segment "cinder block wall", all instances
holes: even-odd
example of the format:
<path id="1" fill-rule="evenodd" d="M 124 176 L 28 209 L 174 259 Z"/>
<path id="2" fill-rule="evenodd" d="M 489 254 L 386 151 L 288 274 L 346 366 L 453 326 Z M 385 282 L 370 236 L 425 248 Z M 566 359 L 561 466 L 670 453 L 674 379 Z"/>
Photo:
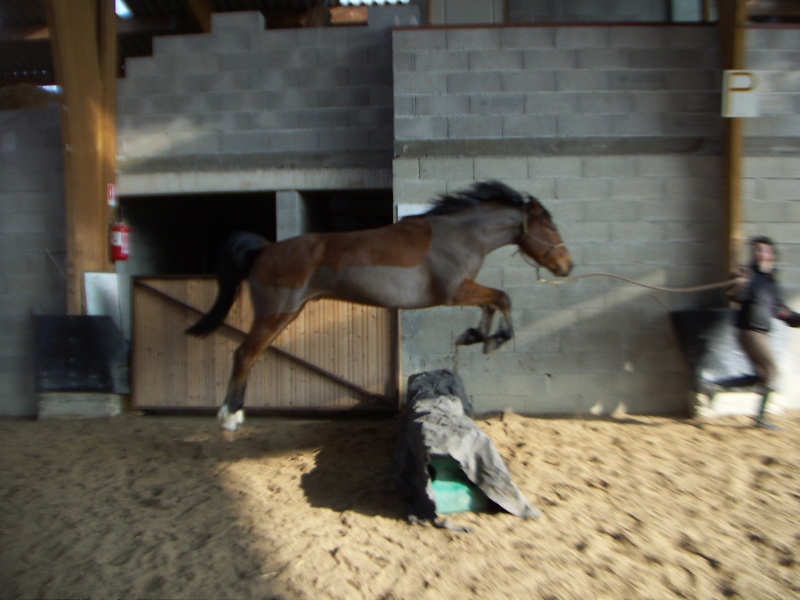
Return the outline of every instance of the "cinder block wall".
<path id="1" fill-rule="evenodd" d="M 125 79 L 118 83 L 120 193 L 152 193 L 257 189 L 302 189 L 390 185 L 388 170 L 393 134 L 391 49 L 389 23 L 371 27 L 324 28 L 265 30 L 263 14 L 255 12 L 213 14 L 211 34 L 155 37 L 152 57 L 128 59 Z M 319 173 L 324 169 L 359 170 L 352 177 L 324 178 Z M 304 181 L 303 170 L 312 171 Z"/>
<path id="2" fill-rule="evenodd" d="M 66 310 L 66 285 L 62 274 L 65 270 L 65 218 L 63 168 L 60 122 L 57 108 L 20 111 L 0 111 L 0 416 L 31 416 L 36 414 L 37 407 L 34 391 L 34 371 L 32 310 L 45 314 L 64 314 Z"/>
<path id="3" fill-rule="evenodd" d="M 605 271 L 659 286 L 684 287 L 725 279 L 723 254 L 723 216 L 720 150 L 719 60 L 716 28 L 703 26 L 635 26 L 531 27 L 407 30 L 394 32 L 395 134 L 394 186 L 396 203 L 424 203 L 440 192 L 459 190 L 477 179 L 495 178 L 537 196 L 551 210 L 574 257 L 576 275 Z M 533 413 L 608 413 L 620 409 L 641 413 L 684 411 L 688 373 L 670 325 L 671 310 L 717 305 L 719 294 L 666 294 L 604 278 L 591 278 L 553 287 L 536 282 L 536 272 L 509 248 L 493 253 L 486 262 L 479 282 L 508 290 L 514 305 L 516 338 L 492 356 L 483 356 L 478 347 L 453 351 L 453 339 L 479 319 L 476 309 L 442 309 L 403 312 L 403 374 L 440 367 L 457 368 L 480 410 L 511 409 Z"/>
<path id="4" fill-rule="evenodd" d="M 761 116 L 745 120 L 745 146 L 743 194 L 744 232 L 746 236 L 768 235 L 778 243 L 780 252 L 779 275 L 788 305 L 800 312 L 800 160 L 800 45 L 800 31 L 796 28 L 771 27 L 747 30 L 747 45 L 746 68 L 757 71 Z M 800 332 L 776 325 L 778 335 L 782 332 L 789 349 L 784 359 L 780 387 L 790 405 L 800 407 Z M 746 262 L 749 257 L 743 252 L 741 261 Z"/>

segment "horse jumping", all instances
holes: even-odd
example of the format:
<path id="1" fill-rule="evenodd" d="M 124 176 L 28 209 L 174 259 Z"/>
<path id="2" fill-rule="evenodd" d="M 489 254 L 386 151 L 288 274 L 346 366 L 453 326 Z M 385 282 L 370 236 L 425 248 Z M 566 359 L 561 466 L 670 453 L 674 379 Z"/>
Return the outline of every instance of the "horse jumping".
<path id="1" fill-rule="evenodd" d="M 273 244 L 252 233 L 236 233 L 222 246 L 217 261 L 218 295 L 211 310 L 186 332 L 202 337 L 221 325 L 239 293 L 241 281 L 248 279 L 254 312 L 253 323 L 242 344 L 235 350 L 229 386 L 218 415 L 222 428 L 234 431 L 242 421 L 247 376 L 255 361 L 311 299 L 330 298 L 389 308 L 416 309 L 438 306 L 479 306 L 483 315 L 478 327 L 468 329 L 456 340 L 457 344 L 482 343 L 484 354 L 493 351 L 513 336 L 509 297 L 505 292 L 478 284 L 474 281 L 487 254 L 503 246 L 516 244 L 522 252 L 557 276 L 568 276 L 572 266 L 570 255 L 549 213 L 535 197 L 517 192 L 498 181 L 476 183 L 468 190 L 440 197 L 430 211 L 381 228 L 341 233 L 308 233 Z M 493 316 L 499 311 L 500 321 L 495 331 L 491 331 Z"/>

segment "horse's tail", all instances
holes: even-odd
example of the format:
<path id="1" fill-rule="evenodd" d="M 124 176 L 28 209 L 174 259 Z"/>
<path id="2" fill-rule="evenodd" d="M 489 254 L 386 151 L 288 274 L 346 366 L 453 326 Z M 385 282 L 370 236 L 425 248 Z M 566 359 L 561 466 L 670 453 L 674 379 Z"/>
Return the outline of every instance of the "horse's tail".
<path id="1" fill-rule="evenodd" d="M 204 336 L 216 329 L 226 317 L 238 295 L 242 281 L 248 274 L 257 255 L 269 242 L 254 233 L 240 232 L 232 235 L 228 238 L 219 251 L 216 261 L 216 273 L 218 284 L 218 295 L 211 309 L 195 324 L 187 329 L 186 333 L 197 336 Z"/>

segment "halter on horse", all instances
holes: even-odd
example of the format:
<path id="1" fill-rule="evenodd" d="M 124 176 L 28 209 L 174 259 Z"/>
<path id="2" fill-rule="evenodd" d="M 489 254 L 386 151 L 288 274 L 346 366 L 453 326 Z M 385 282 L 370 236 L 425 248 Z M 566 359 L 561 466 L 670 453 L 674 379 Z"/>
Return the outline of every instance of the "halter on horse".
<path id="1" fill-rule="evenodd" d="M 222 427 L 233 431 L 242 421 L 247 375 L 258 356 L 294 320 L 308 301 L 320 298 L 331 298 L 390 308 L 416 309 L 437 306 L 478 306 L 484 311 L 478 327 L 469 329 L 457 339 L 456 344 L 483 343 L 484 354 L 493 351 L 513 336 L 509 298 L 506 293 L 474 282 L 486 255 L 502 246 L 516 244 L 523 253 L 558 276 L 568 276 L 572 266 L 570 255 L 548 212 L 534 197 L 522 194 L 499 182 L 478 182 L 468 190 L 441 197 L 430 211 L 378 229 L 338 233 L 310 233 L 272 244 L 253 234 L 236 233 L 222 246 L 217 263 L 218 296 L 211 310 L 186 332 L 205 336 L 221 324 L 236 299 L 242 279 L 248 278 L 254 310 L 252 328 L 234 354 L 233 369 L 224 402 L 218 414 Z M 493 315 L 498 311 L 502 315 L 496 331 L 490 332 Z"/>

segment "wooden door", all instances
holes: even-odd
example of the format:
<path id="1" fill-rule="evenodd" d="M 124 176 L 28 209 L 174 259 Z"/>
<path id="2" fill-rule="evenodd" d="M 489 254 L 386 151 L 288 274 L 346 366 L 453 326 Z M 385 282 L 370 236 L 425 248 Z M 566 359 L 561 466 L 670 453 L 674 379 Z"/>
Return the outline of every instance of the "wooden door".
<path id="1" fill-rule="evenodd" d="M 397 353 L 397 311 L 331 300 L 310 302 L 299 316 L 261 357 L 250 372 L 245 409 L 268 411 L 303 411 L 368 409 L 377 411 L 398 410 Z M 134 280 L 133 301 L 132 396 L 134 408 L 145 410 L 214 410 L 221 404 L 229 378 L 233 352 L 250 326 L 252 311 L 248 290 L 244 289 L 223 326 L 206 338 L 197 338 L 183 333 L 214 301 L 217 287 L 214 278 L 139 278 Z"/>

